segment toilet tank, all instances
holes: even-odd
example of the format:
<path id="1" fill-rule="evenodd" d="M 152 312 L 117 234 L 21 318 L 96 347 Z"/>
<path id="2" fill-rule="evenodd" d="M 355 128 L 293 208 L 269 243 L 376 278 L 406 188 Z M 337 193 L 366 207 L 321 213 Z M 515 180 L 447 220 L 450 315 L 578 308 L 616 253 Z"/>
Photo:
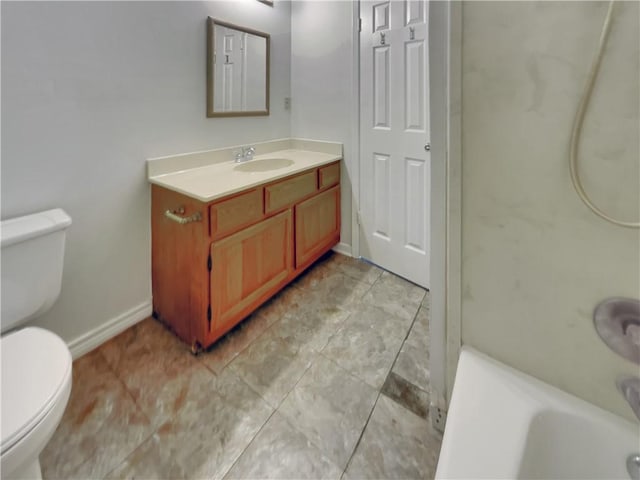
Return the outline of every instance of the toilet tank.
<path id="1" fill-rule="evenodd" d="M 66 229 L 71 223 L 71 219 L 62 209 L 54 209 L 34 214 L 0 221 L 1 250 L 0 263 L 1 276 L 0 281 L 0 328 L 3 333 L 41 315 L 51 307 L 60 294 L 62 276 Z"/>

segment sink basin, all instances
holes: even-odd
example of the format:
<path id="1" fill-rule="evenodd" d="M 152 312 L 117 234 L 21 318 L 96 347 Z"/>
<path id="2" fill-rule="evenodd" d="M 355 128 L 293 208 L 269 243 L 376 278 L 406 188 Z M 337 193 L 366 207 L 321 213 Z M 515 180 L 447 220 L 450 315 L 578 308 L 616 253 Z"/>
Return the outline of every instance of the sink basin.
<path id="1" fill-rule="evenodd" d="M 287 167 L 293 164 L 294 160 L 279 158 L 265 158 L 267 159 L 253 160 L 238 165 L 233 168 L 235 171 L 246 172 L 263 172 L 275 170 Z"/>

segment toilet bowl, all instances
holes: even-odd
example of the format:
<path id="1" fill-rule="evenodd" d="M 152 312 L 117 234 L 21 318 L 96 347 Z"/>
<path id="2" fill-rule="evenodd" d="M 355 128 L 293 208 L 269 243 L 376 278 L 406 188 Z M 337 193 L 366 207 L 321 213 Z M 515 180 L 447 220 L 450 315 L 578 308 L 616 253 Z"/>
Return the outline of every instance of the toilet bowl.
<path id="1" fill-rule="evenodd" d="M 0 345 L 1 367 L 0 455 L 2 478 L 42 479 L 39 455 L 53 435 L 62 417 L 70 395 L 72 379 L 72 357 L 66 345 L 56 334 L 38 327 L 17 328 L 48 310 L 60 294 L 66 228 L 70 225 L 71 219 L 61 209 L 57 209 L 1 222 L 0 232 L 2 249 L 1 280 Z"/>
<path id="2" fill-rule="evenodd" d="M 2 422 L 1 457 L 3 478 L 41 478 L 38 456 L 52 436 L 62 417 L 70 394 L 71 386 L 72 358 L 67 347 L 58 336 L 41 328 L 27 327 L 4 336 L 0 339 L 2 368 L 2 401 L 1 408 Z"/>

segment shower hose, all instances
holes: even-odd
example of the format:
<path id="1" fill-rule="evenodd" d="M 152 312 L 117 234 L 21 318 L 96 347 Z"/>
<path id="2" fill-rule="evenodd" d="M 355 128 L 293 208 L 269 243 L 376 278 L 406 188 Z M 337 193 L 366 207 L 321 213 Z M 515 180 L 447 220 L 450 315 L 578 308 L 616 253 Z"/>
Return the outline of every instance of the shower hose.
<path id="1" fill-rule="evenodd" d="M 581 133 L 586 110 L 588 106 L 599 69 L 610 29 L 612 15 L 614 8 L 615 0 L 611 0 L 608 9 L 601 33 L 597 55 L 594 60 L 590 70 L 586 85 L 575 116 L 571 137 L 569 161 L 571 179 L 574 187 L 579 197 L 591 211 L 600 217 L 618 226 L 630 228 L 640 228 L 640 222 L 623 221 L 612 217 L 596 206 L 586 193 L 582 184 L 578 171 L 578 145 Z"/>

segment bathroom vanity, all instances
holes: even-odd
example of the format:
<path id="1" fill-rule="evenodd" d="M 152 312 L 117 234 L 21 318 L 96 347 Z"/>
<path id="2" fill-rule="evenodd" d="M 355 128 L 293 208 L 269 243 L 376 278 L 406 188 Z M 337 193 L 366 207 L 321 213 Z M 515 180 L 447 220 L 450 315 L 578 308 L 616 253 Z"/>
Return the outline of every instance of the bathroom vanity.
<path id="1" fill-rule="evenodd" d="M 340 236 L 340 149 L 330 153 L 290 148 L 259 155 L 249 161 L 241 163 L 226 161 L 180 170 L 176 160 L 165 161 L 164 170 L 176 170 L 157 174 L 149 165 L 149 180 L 152 184 L 152 283 L 154 316 L 170 327 L 181 339 L 190 344 L 194 353 L 209 346 L 276 293 L 322 255 L 338 243 Z M 196 164 L 207 156 L 200 152 L 198 157 Z M 228 154 L 217 152 L 218 157 Z M 188 164 L 191 159 L 179 163 Z"/>

